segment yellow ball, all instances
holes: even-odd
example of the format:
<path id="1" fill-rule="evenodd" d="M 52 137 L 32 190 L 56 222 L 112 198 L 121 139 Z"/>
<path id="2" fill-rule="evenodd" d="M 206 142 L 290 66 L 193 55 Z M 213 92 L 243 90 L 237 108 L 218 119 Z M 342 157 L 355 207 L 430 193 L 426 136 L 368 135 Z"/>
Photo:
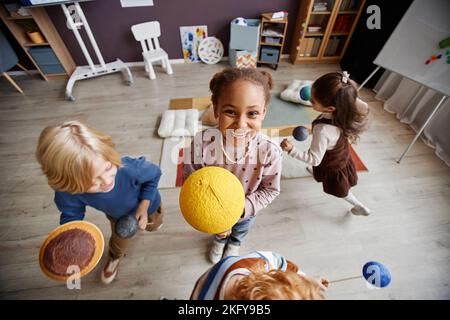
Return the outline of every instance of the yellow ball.
<path id="1" fill-rule="evenodd" d="M 180 193 L 179 202 L 181 211 L 185 219 L 191 226 L 200 231 L 214 234 L 221 233 L 230 229 L 239 219 L 243 212 L 245 204 L 245 194 L 242 185 L 236 176 L 226 169 L 218 167 L 211 166 L 203 168 L 192 173 L 184 183 Z"/>

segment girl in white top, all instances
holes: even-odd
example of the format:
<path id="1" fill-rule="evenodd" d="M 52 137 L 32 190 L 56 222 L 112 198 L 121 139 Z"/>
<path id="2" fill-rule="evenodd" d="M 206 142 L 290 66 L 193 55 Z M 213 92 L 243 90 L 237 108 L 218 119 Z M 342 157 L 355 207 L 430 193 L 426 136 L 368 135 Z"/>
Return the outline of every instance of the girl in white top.
<path id="1" fill-rule="evenodd" d="M 306 163 L 311 166 L 315 180 L 322 183 L 324 192 L 346 200 L 353 205 L 351 212 L 356 215 L 368 215 L 372 212 L 354 196 L 350 189 L 357 184 L 357 173 L 349 152 L 349 143 L 355 142 L 359 137 L 360 132 L 364 129 L 368 112 L 367 104 L 358 99 L 356 85 L 349 77 L 348 72 L 340 73 L 336 72 L 323 75 L 313 83 L 311 93 L 311 102 L 315 110 L 323 113 L 313 122 L 312 141 L 309 150 L 300 153 L 286 138 L 282 141 L 281 148 L 291 156 Z"/>

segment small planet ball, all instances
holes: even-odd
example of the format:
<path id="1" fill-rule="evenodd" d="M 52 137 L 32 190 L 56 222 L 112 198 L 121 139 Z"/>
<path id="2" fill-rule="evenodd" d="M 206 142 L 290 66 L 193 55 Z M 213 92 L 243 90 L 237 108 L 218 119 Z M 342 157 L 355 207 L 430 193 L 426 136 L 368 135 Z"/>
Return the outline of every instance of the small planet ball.
<path id="1" fill-rule="evenodd" d="M 309 134 L 307 128 L 303 126 L 299 126 L 295 128 L 294 127 L 293 133 L 293 137 L 298 141 L 303 141 L 307 139 Z"/>
<path id="2" fill-rule="evenodd" d="M 300 98 L 305 101 L 310 101 L 311 97 L 311 86 L 309 85 L 304 85 L 306 86 L 301 86 L 299 92 Z"/>
<path id="3" fill-rule="evenodd" d="M 391 275 L 387 267 L 382 264 L 382 263 L 374 261 L 369 261 L 363 266 L 362 273 L 367 282 L 379 288 L 383 288 L 389 285 L 391 281 Z"/>
<path id="4" fill-rule="evenodd" d="M 212 166 L 208 166 L 194 172 L 185 181 L 180 192 L 179 201 L 181 211 L 186 221 L 194 228 L 202 232 L 216 234 L 224 232 L 230 229 L 239 219 L 243 213 L 245 204 L 245 193 L 242 185 L 238 178 L 232 173 L 224 168 Z"/>
<path id="5" fill-rule="evenodd" d="M 120 237 L 125 239 L 130 238 L 135 235 L 139 228 L 138 221 L 135 216 L 134 214 L 129 214 L 127 215 L 122 217 L 117 220 L 115 228 L 116 233 L 120 236 Z"/>

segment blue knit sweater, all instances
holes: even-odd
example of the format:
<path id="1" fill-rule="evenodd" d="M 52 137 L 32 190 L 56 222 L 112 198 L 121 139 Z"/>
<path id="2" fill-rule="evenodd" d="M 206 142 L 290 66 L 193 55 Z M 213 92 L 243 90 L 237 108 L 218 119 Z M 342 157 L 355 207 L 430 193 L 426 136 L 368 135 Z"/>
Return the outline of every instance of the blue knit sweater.
<path id="1" fill-rule="evenodd" d="M 55 192 L 55 203 L 61 213 L 60 224 L 63 224 L 72 221 L 85 219 L 84 218 L 87 205 L 105 213 L 109 217 L 115 220 L 125 215 L 134 214 L 141 200 L 150 200 L 150 205 L 148 209 L 149 214 L 153 213 L 159 206 L 161 201 L 160 195 L 157 188 L 161 173 L 160 167 L 148 161 L 143 157 L 136 159 L 128 157 L 122 157 L 122 167 L 118 168 L 115 180 L 115 186 L 111 191 L 104 193 L 85 193 L 73 194 L 65 192 Z"/>

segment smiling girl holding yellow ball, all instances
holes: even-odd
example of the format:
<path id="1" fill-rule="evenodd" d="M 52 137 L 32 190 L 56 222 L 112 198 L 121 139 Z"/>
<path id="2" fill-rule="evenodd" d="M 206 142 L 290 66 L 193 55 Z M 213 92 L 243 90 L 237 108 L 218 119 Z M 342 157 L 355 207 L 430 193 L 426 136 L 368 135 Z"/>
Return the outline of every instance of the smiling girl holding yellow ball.
<path id="1" fill-rule="evenodd" d="M 213 166 L 224 168 L 234 174 L 239 180 L 245 192 L 245 202 L 244 209 L 240 218 L 231 228 L 215 235 L 212 247 L 209 253 L 209 259 L 214 263 L 218 262 L 222 257 L 239 255 L 239 249 L 242 241 L 248 233 L 257 213 L 271 203 L 278 195 L 280 191 L 281 159 L 281 149 L 266 136 L 261 133 L 262 124 L 266 114 L 273 82 L 269 73 L 255 69 L 246 69 L 228 68 L 214 75 L 209 85 L 211 89 L 214 114 L 219 123 L 216 128 L 204 130 L 196 135 L 191 145 L 191 161 L 185 165 L 185 178 L 195 171 L 204 167 Z"/>

